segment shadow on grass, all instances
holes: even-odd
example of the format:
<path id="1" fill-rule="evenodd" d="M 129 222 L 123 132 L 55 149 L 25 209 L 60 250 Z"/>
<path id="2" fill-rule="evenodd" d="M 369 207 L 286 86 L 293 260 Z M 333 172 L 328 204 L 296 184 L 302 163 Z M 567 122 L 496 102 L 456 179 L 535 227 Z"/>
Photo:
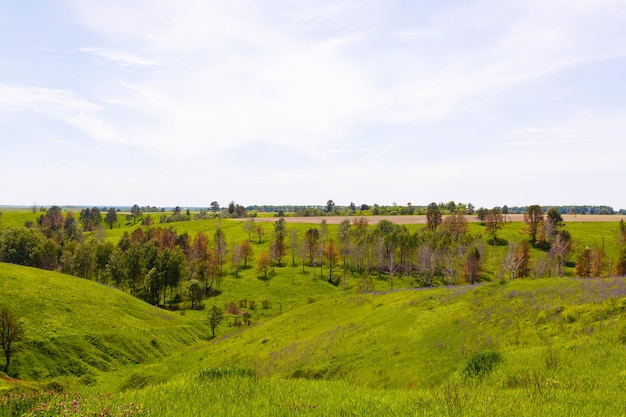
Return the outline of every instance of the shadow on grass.
<path id="1" fill-rule="evenodd" d="M 509 243 L 508 242 L 506 239 L 500 238 L 496 238 L 494 243 L 494 239 L 491 239 L 487 240 L 487 245 L 492 246 L 505 246 Z"/>

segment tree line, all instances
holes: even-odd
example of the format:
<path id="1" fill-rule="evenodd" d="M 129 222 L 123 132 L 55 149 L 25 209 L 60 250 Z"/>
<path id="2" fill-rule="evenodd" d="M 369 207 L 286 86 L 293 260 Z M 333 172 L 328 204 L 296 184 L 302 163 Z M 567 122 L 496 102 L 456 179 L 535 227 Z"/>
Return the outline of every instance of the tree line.
<path id="1" fill-rule="evenodd" d="M 586 248 L 574 259 L 573 242 L 563 223 L 560 210 L 553 208 L 546 211 L 538 205 L 528 207 L 524 217 L 528 238 L 513 242 L 505 242 L 497 236 L 506 223 L 505 213 L 498 207 L 485 211 L 483 220 L 484 235 L 471 235 L 463 208 L 450 215 L 438 204 L 432 203 L 426 207 L 426 227 L 411 231 L 405 226 L 384 220 L 370 226 L 366 217 L 347 218 L 331 231 L 325 221 L 306 229 L 288 228 L 283 218 L 276 219 L 269 232 L 251 217 L 242 224 L 247 237 L 240 241 L 229 241 L 219 225 L 211 235 L 200 231 L 193 237 L 186 233 L 178 233 L 173 227 L 155 227 L 143 221 L 144 226 L 125 233 L 117 243 L 107 242 L 102 233 L 95 233 L 90 237 L 83 233 L 95 224 L 103 225 L 103 215 L 99 210 L 85 209 L 77 216 L 70 212 L 64 215 L 58 207 L 50 208 L 32 227 L 8 228 L 0 233 L 0 261 L 58 271 L 115 286 L 155 305 L 171 306 L 185 300 L 193 308 L 201 307 L 203 298 L 220 292 L 222 280 L 228 275 L 237 276 L 241 271 L 255 267 L 258 278 L 268 279 L 279 273 L 280 268 L 290 264 L 312 272 L 315 279 L 324 279 L 335 285 L 347 287 L 349 279 L 356 278 L 360 291 L 372 291 L 375 279 L 387 280 L 391 289 L 399 276 L 412 281 L 415 286 L 449 285 L 479 282 L 485 275 L 484 267 L 490 247 L 507 246 L 494 267 L 493 275 L 506 278 L 563 276 L 566 263 L 573 263 L 579 276 L 592 277 L 610 274 L 626 275 L 626 227 L 620 222 L 620 256 L 612 269 L 602 248 Z M 540 250 L 531 263 L 531 246 Z"/>

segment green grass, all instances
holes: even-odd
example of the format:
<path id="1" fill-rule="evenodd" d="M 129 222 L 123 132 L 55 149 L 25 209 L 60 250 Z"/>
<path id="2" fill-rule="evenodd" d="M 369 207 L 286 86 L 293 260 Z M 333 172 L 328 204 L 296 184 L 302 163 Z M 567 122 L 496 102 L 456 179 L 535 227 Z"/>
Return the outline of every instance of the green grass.
<path id="1" fill-rule="evenodd" d="M 9 416 L 16 410 L 28 411 L 21 399 L 4 393 L 61 387 L 65 393 L 43 394 L 34 401 L 50 404 L 42 415 L 57 415 L 59 403 L 67 403 L 75 390 L 80 396 L 80 413 L 89 416 L 107 409 L 114 415 L 132 414 L 161 416 L 230 415 L 292 415 L 505 416 L 565 415 L 572 416 L 626 415 L 626 354 L 626 281 L 622 279 L 531 279 L 413 290 L 411 281 L 397 279 L 392 293 L 386 280 L 375 279 L 377 294 L 358 294 L 357 276 L 351 276 L 347 293 L 314 276 L 311 268 L 292 267 L 290 255 L 268 280 L 260 279 L 253 267 L 224 278 L 220 294 L 204 301 L 205 305 L 246 301 L 253 320 L 250 326 L 235 327 L 235 316 L 227 315 L 211 341 L 204 311 L 170 312 L 147 305 L 118 290 L 70 276 L 0 263 L 0 304 L 12 307 L 28 329 L 26 349 L 15 357 L 13 365 L 23 380 L 13 380 L 0 373 L 0 397 L 5 397 L 0 416 Z M 569 223 L 565 226 L 580 247 L 604 244 L 608 255 L 616 254 L 615 223 Z M 201 230 L 212 237 L 217 220 L 163 224 L 194 235 Z M 230 245 L 248 238 L 242 222 L 223 220 L 219 223 Z M 509 224 L 497 235 L 507 241 L 526 239 L 521 222 Z M 263 243 L 253 245 L 257 254 L 266 249 L 274 225 L 263 223 L 267 234 Z M 108 232 L 107 238 L 114 240 L 132 225 Z M 470 223 L 470 233 L 482 234 L 483 226 Z M 491 250 L 489 246 L 485 276 L 490 278 Z M 295 225 L 301 236 L 311 225 Z M 496 261 L 504 252 L 505 246 L 496 246 Z M 335 235 L 337 226 L 329 225 L 329 234 Z M 467 372 L 475 367 L 489 371 Z M 249 308 L 250 301 L 255 301 L 256 309 Z"/>
<path id="2" fill-rule="evenodd" d="M 306 305 L 242 332 L 198 344 L 150 364 L 133 367 L 104 403 L 99 399 L 104 392 L 102 384 L 79 387 L 88 411 L 100 408 L 123 409 L 134 403 L 143 415 L 169 416 L 216 415 L 220 416 L 319 415 L 396 415 L 400 416 L 477 415 L 527 416 L 544 415 L 585 416 L 624 415 L 626 404 L 622 394 L 626 386 L 626 359 L 624 355 L 626 300 L 626 281 L 621 280 L 561 280 L 521 280 L 510 283 L 399 292 L 381 295 L 347 296 Z M 487 352 L 496 352 L 498 357 L 488 372 L 473 374 L 466 371 L 476 358 Z"/>
<path id="3" fill-rule="evenodd" d="M 184 316 L 158 309 L 116 289 L 89 281 L 57 273 L 0 263 L 0 304 L 9 306 L 22 321 L 27 331 L 26 351 L 16 357 L 11 366 L 12 372 L 23 378 L 43 379 L 61 376 L 96 377 L 101 373 L 121 369 L 125 366 L 153 361 L 194 343 L 209 334 L 201 312 L 190 312 Z"/>

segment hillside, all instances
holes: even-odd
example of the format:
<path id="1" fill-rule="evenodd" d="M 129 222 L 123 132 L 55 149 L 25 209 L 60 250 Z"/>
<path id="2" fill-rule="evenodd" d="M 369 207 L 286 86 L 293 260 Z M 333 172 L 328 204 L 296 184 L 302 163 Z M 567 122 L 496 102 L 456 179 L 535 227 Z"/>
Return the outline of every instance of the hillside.
<path id="1" fill-rule="evenodd" d="M 205 340 L 208 333 L 200 312 L 172 313 L 149 306 L 115 289 L 69 276 L 0 263 L 0 304 L 10 304 L 29 330 L 26 351 L 15 357 L 15 366 L 22 378 L 58 382 L 93 399 L 88 412 L 111 408 L 128 411 L 131 403 L 152 415 L 166 416 L 197 415 L 291 415 L 306 412 L 327 416 L 377 414 L 420 415 L 621 415 L 626 404 L 621 395 L 626 386 L 626 281 L 622 279 L 561 279 L 521 280 L 429 289 L 404 289 L 388 293 L 338 295 L 309 302 L 235 331 L 228 327 L 234 316 L 227 316 L 217 339 Z M 56 394 L 45 402 L 67 402 L 67 394 Z M 486 354 L 499 358 L 491 364 L 478 361 Z M 292 282 L 273 282 L 277 290 Z M 24 389 L 33 384 L 19 380 Z"/>
<path id="2" fill-rule="evenodd" d="M 149 305 L 119 290 L 90 281 L 58 273 L 0 263 L 0 305 L 8 305 L 22 321 L 27 332 L 24 352 L 16 356 L 12 365 L 12 373 L 28 379 L 47 379 L 60 376 L 72 376 L 83 377 L 86 382 L 92 383 L 100 372 L 113 371 L 125 365 L 143 363 L 160 359 L 207 336 L 209 331 L 200 316 L 175 314 Z"/>
<path id="3" fill-rule="evenodd" d="M 571 382 L 596 384 L 602 379 L 586 366 L 592 358 L 594 365 L 626 369 L 626 358 L 623 354 L 626 334 L 626 282 L 622 279 L 581 280 L 569 279 L 545 279 L 433 289 L 407 290 L 377 295 L 372 294 L 340 297 L 305 305 L 248 330 L 214 341 L 182 360 L 176 356 L 167 360 L 177 361 L 175 368 L 185 369 L 185 362 L 209 367 L 231 365 L 252 368 L 258 376 L 276 376 L 291 378 L 342 380 L 376 388 L 433 387 L 460 374 L 467 360 L 474 354 L 489 350 L 499 351 L 505 359 L 502 378 L 513 381 L 522 373 L 533 370 L 555 374 L 585 369 L 585 373 L 577 375 Z"/>

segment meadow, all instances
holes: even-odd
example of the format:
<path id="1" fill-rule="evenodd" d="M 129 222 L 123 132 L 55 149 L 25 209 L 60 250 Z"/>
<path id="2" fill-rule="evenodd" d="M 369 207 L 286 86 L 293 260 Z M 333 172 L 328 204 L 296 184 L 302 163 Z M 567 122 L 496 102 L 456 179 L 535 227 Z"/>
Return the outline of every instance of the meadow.
<path id="1" fill-rule="evenodd" d="M 622 394 L 626 386 L 626 281 L 622 278 L 577 279 L 573 267 L 567 265 L 564 278 L 506 280 L 495 277 L 496 265 L 507 246 L 490 246 L 481 284 L 416 288 L 412 280 L 395 279 L 393 291 L 386 277 L 374 277 L 373 291 L 361 293 L 356 275 L 348 277 L 346 286 L 333 286 L 307 266 L 292 265 L 289 253 L 270 279 L 263 279 L 253 267 L 235 274 L 226 271 L 220 293 L 205 300 L 204 304 L 233 305 L 250 314 L 249 326 L 241 322 L 241 315 L 227 313 L 212 339 L 206 311 L 176 309 L 169 311 L 145 303 L 116 288 L 63 274 L 0 263 L 0 304 L 13 308 L 28 331 L 23 351 L 14 357 L 15 375 L 0 374 L 0 416 L 27 415 L 53 415 L 254 416 L 287 415 L 510 416 L 561 415 L 565 416 L 626 415 L 626 401 Z M 610 259 L 617 255 L 617 223 L 566 222 L 578 250 L 602 244 Z M 167 224 L 180 232 L 213 234 L 219 224 L 230 243 L 248 239 L 242 221 L 211 219 Z M 499 231 L 498 238 L 508 242 L 525 238 L 522 223 L 512 222 Z M 123 223 L 106 232 L 106 239 L 116 243 L 123 234 L 142 226 Z M 257 220 L 267 233 L 260 243 L 253 241 L 256 254 L 268 245 L 274 224 Z M 287 223 L 302 233 L 318 223 Z M 29 218 L 26 214 L 17 221 L 5 212 L 3 227 Z M 470 234 L 483 234 L 484 226 L 470 222 Z M 417 222 L 406 226 L 412 231 L 425 226 Z M 329 234 L 337 233 L 337 224 L 328 224 Z M 530 257 L 541 255 L 535 248 Z"/>

